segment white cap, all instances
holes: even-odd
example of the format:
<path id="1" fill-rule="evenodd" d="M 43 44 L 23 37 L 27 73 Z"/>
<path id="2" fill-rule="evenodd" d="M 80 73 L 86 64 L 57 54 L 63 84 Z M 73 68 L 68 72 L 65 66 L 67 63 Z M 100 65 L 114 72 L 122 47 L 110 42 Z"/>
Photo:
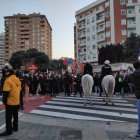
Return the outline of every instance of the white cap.
<path id="1" fill-rule="evenodd" d="M 104 63 L 105 64 L 110 64 L 110 61 L 109 60 L 105 60 Z"/>
<path id="2" fill-rule="evenodd" d="M 4 66 L 5 68 L 6 66 L 10 69 L 12 69 L 12 66 L 8 63 L 6 62 Z"/>

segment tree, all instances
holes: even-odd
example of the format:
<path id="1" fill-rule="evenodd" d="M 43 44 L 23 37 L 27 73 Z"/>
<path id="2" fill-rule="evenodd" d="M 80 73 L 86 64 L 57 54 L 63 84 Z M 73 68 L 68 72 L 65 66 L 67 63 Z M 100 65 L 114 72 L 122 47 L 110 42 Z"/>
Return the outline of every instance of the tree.
<path id="1" fill-rule="evenodd" d="M 56 71 L 61 73 L 62 69 L 66 69 L 66 66 L 63 64 L 63 60 L 61 59 L 56 60 L 58 59 L 53 59 L 55 60 L 50 60 L 48 65 L 48 69 L 51 71 Z"/>
<path id="2" fill-rule="evenodd" d="M 26 52 L 29 57 L 28 59 L 28 63 L 30 64 L 34 64 L 39 68 L 37 69 L 43 70 L 47 70 L 49 60 L 48 56 L 44 53 L 39 51 L 36 49 L 31 49 Z"/>
<path id="3" fill-rule="evenodd" d="M 23 65 L 24 61 L 23 63 L 24 59 L 25 57 L 26 59 L 26 55 L 24 51 L 19 51 L 14 53 L 13 53 L 11 57 L 9 62 L 12 66 L 15 70 L 16 69 Z"/>
<path id="4" fill-rule="evenodd" d="M 130 35 L 126 40 L 124 44 L 125 45 L 124 56 L 125 58 L 124 59 L 125 61 L 130 63 L 131 62 L 132 63 L 137 60 L 139 54 L 140 42 L 140 36 L 136 36 L 138 35 L 134 33 L 131 33 Z"/>
<path id="5" fill-rule="evenodd" d="M 13 53 L 11 57 L 9 62 L 13 67 L 14 69 L 21 68 L 19 67 L 23 65 L 28 66 L 34 64 L 40 69 L 42 69 L 47 68 L 49 59 L 47 55 L 45 53 L 41 52 L 36 49 L 30 49 L 25 52 L 24 51 L 20 51 Z"/>

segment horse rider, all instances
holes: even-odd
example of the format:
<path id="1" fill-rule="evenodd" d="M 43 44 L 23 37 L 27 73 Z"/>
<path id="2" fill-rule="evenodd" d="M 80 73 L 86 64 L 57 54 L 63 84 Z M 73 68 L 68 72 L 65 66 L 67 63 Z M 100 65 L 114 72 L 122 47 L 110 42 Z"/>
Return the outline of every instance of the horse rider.
<path id="1" fill-rule="evenodd" d="M 107 75 L 112 75 L 113 73 L 112 69 L 110 65 L 110 61 L 109 60 L 105 60 L 104 63 L 104 65 L 101 70 L 101 82 L 103 78 Z"/>
<path id="2" fill-rule="evenodd" d="M 88 62 L 84 65 L 84 73 L 82 74 L 91 74 L 89 75 L 93 76 L 93 71 L 92 73 L 93 69 L 92 65 Z"/>

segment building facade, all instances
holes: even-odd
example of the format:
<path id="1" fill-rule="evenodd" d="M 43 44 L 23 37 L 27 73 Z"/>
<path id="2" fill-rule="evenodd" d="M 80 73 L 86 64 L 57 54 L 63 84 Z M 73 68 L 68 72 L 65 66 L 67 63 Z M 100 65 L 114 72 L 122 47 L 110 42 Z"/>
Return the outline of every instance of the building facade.
<path id="1" fill-rule="evenodd" d="M 2 33 L 0 35 L 0 69 L 2 69 L 3 68 L 5 63 L 4 54 L 4 43 L 5 37 L 4 39 L 5 35 L 6 34 Z"/>
<path id="2" fill-rule="evenodd" d="M 52 29 L 45 15 L 41 15 L 40 13 L 35 13 L 27 15 L 23 14 L 19 14 L 11 16 L 8 16 L 4 17 L 5 21 L 5 61 L 8 61 L 13 53 L 19 51 L 25 51 L 29 49 L 34 48 L 38 50 L 39 51 L 43 52 L 48 55 L 49 59 L 53 58 L 52 57 Z"/>
<path id="3" fill-rule="evenodd" d="M 123 43 L 126 39 L 132 32 L 138 34 L 136 35 L 140 35 L 140 30 L 139 26 L 140 20 L 140 0 L 98 0 L 81 9 L 77 11 L 76 12 L 75 16 L 76 18 L 76 22 L 74 28 L 74 47 L 75 59 L 76 59 L 81 63 L 89 62 L 98 63 L 98 48 L 99 48 L 106 45 L 107 44 L 112 44 Z"/>

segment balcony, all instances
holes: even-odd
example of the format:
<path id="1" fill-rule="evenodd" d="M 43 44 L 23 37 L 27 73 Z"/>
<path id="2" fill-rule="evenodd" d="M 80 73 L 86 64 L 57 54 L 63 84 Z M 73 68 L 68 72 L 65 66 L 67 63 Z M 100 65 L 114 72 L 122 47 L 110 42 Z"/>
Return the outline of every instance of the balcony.
<path id="1" fill-rule="evenodd" d="M 104 16 L 97 18 L 96 23 L 99 23 L 105 21 L 105 16 Z"/>
<path id="2" fill-rule="evenodd" d="M 79 30 L 84 29 L 85 28 L 85 24 L 84 24 L 80 26 L 79 25 Z"/>
<path id="3" fill-rule="evenodd" d="M 105 36 L 99 38 L 97 38 L 97 42 L 101 42 L 105 41 Z"/>
<path id="4" fill-rule="evenodd" d="M 134 22 L 128 22 L 127 24 L 127 28 L 136 28 L 136 23 Z"/>
<path id="5" fill-rule="evenodd" d="M 96 14 L 98 14 L 104 12 L 104 9 L 102 7 L 100 10 L 99 8 L 96 12 Z"/>
<path id="6" fill-rule="evenodd" d="M 86 36 L 86 33 L 81 33 L 80 35 L 79 33 L 79 38 L 82 38 Z"/>
<path id="7" fill-rule="evenodd" d="M 85 46 L 86 45 L 86 41 L 81 41 L 80 43 L 79 41 L 79 46 Z"/>
<path id="8" fill-rule="evenodd" d="M 137 4 L 135 3 L 131 2 L 133 3 L 128 2 L 126 5 L 126 7 L 133 7 Z"/>
<path id="9" fill-rule="evenodd" d="M 83 51 L 78 54 L 82 55 L 86 55 L 86 50 L 85 52 Z"/>
<path id="10" fill-rule="evenodd" d="M 135 12 L 131 12 L 133 13 L 127 13 L 127 18 L 131 18 L 136 17 L 136 16 Z"/>
<path id="11" fill-rule="evenodd" d="M 105 30 L 105 25 L 100 28 L 97 28 L 97 33 L 102 32 L 106 31 Z"/>

